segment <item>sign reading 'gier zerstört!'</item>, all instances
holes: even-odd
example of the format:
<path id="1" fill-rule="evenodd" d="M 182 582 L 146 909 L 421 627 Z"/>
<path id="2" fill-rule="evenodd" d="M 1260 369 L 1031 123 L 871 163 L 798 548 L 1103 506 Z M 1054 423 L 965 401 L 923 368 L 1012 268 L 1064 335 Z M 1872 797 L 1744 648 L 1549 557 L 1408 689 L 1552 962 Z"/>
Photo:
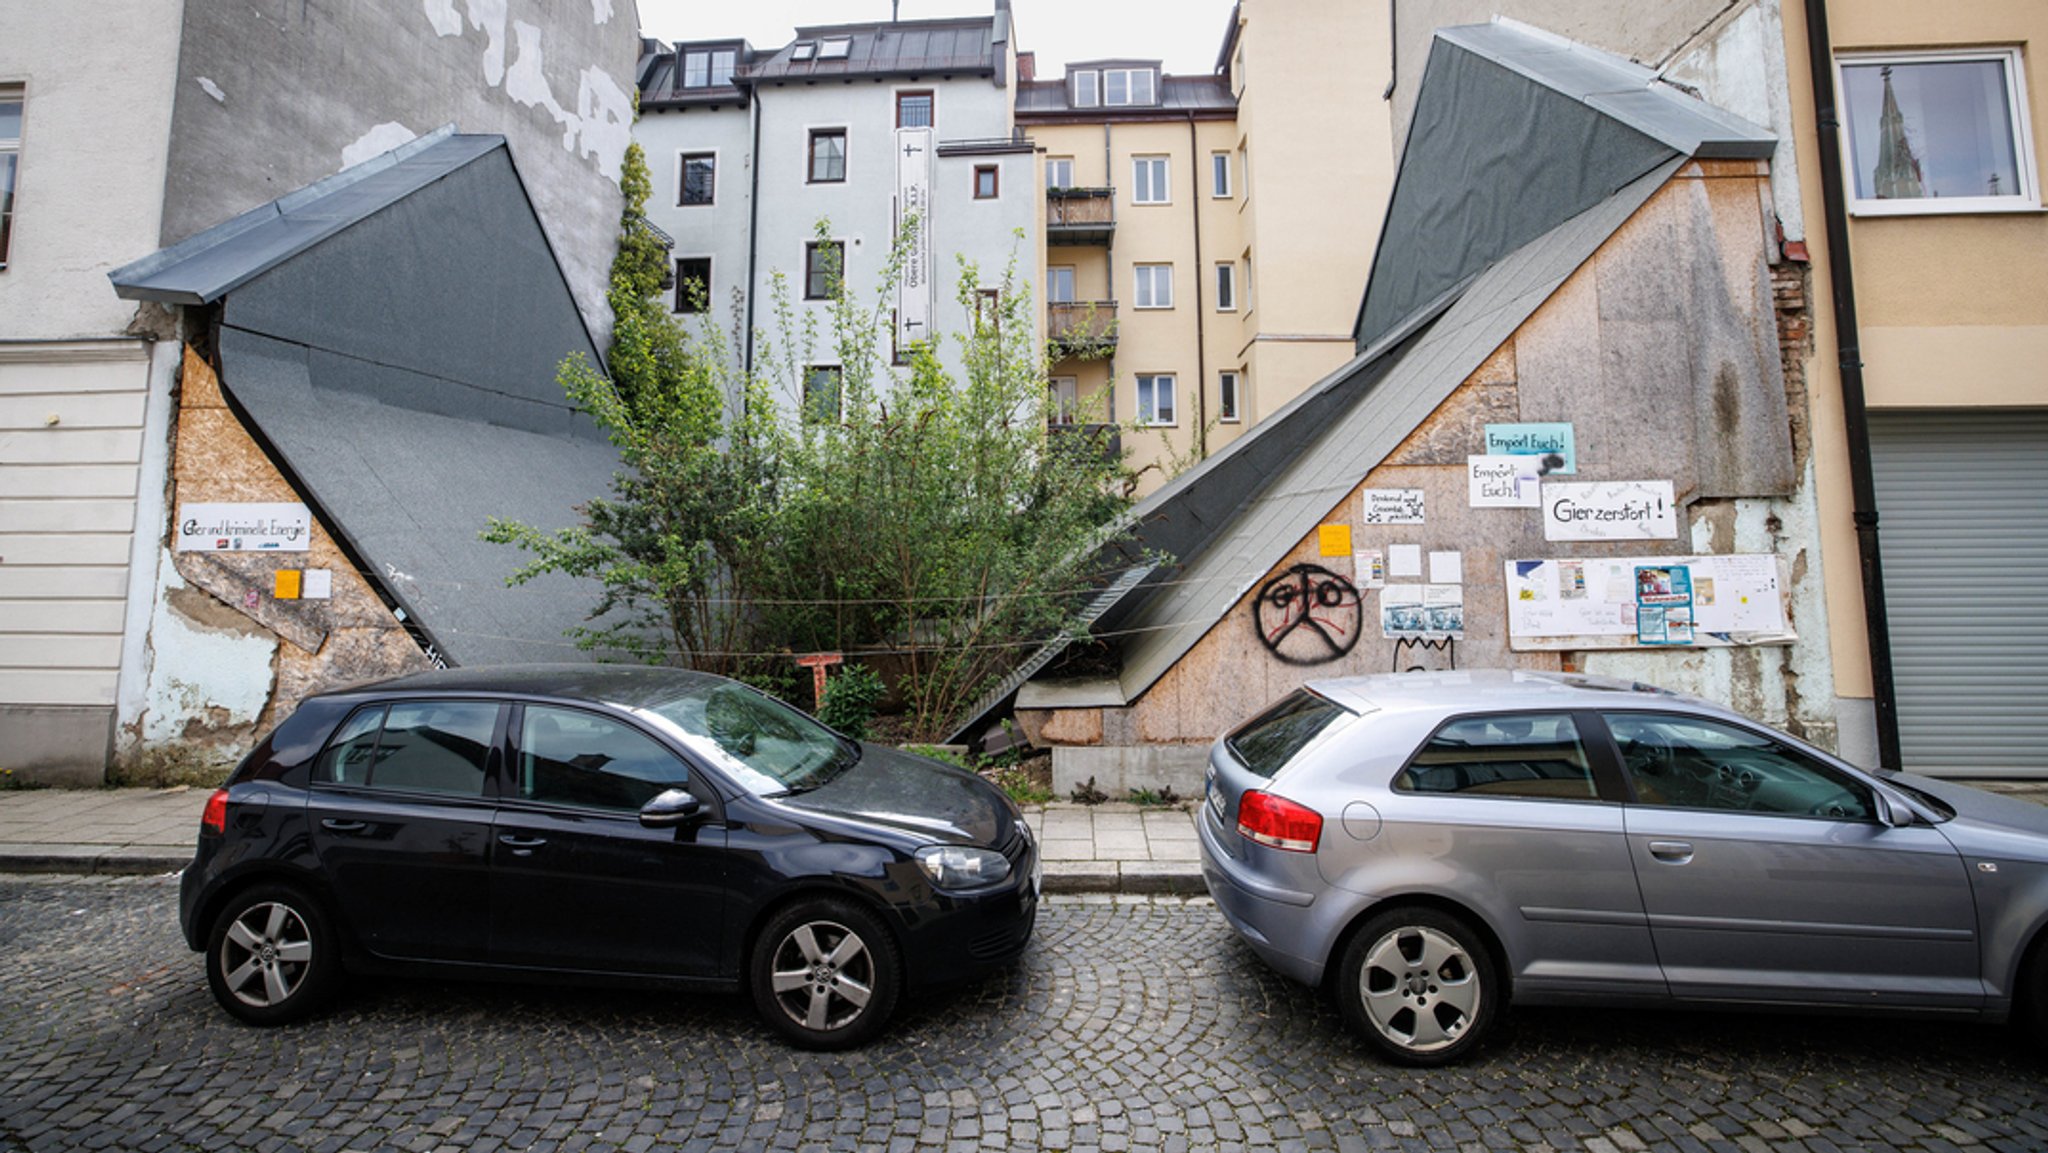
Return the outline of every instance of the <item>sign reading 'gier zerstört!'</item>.
<path id="1" fill-rule="evenodd" d="M 309 552 L 312 520 L 307 506 L 300 503 L 189 503 L 180 505 L 175 534 L 177 551 L 264 551 Z"/>
<path id="2" fill-rule="evenodd" d="M 1635 481 L 1572 483 L 1543 482 L 1540 492 L 1546 541 L 1585 541 L 1677 538 L 1677 519 L 1673 488 L 1671 481 Z"/>

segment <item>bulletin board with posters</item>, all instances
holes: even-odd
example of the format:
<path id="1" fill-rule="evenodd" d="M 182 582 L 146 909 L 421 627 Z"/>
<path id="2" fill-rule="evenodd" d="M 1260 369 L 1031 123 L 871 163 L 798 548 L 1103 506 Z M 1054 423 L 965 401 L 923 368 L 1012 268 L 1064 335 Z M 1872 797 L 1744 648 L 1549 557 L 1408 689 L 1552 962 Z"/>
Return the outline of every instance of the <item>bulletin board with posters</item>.
<path id="1" fill-rule="evenodd" d="M 1789 576 L 1781 559 L 1768 553 L 1727 555 L 1510 560 L 1504 563 L 1510 646 L 1515 652 L 1653 647 L 1719 647 L 1789 644 L 1797 638 L 1790 626 L 1788 599 Z"/>

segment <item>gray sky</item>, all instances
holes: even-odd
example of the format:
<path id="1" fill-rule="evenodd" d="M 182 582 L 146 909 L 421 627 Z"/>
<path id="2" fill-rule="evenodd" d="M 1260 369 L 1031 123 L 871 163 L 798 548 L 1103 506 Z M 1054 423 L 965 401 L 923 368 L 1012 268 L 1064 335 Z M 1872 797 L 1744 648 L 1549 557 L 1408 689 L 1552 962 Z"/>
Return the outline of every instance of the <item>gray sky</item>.
<path id="1" fill-rule="evenodd" d="M 1067 61 L 1122 56 L 1163 60 L 1167 73 L 1206 74 L 1212 72 L 1232 5 L 1231 0 L 1011 0 L 1019 50 L 1036 52 L 1039 77 L 1056 79 Z M 716 4 L 701 0 L 637 0 L 643 34 L 668 41 L 734 36 L 746 37 L 756 48 L 779 48 L 791 39 L 794 26 L 889 19 L 890 0 L 747 0 L 743 3 Z M 951 16 L 986 15 L 993 10 L 993 0 L 901 0 L 901 17 L 906 20 Z"/>

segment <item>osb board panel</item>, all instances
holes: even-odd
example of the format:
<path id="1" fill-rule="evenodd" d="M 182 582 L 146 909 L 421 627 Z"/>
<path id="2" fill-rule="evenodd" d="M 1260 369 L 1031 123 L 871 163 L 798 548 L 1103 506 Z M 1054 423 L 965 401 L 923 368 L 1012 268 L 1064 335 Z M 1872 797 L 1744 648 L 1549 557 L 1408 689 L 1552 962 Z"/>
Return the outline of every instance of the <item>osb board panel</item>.
<path id="1" fill-rule="evenodd" d="M 321 688 L 430 667 L 429 662 L 336 543 L 328 528 L 316 518 L 307 553 L 175 553 L 180 576 L 290 643 L 280 647 L 276 694 L 261 724 L 266 725 L 288 713 L 302 697 Z M 174 508 L 189 502 L 299 502 L 300 498 L 227 407 L 213 367 L 188 347 L 183 362 L 173 482 Z M 333 575 L 332 600 L 279 600 L 274 596 L 276 571 L 290 569 L 328 569 Z"/>

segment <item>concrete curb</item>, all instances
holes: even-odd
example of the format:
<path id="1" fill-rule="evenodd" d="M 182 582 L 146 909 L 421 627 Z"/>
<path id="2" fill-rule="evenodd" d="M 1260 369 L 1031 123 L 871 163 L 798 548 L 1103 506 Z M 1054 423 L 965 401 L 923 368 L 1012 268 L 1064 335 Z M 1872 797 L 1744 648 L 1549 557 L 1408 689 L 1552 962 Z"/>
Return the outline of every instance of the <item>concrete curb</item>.
<path id="1" fill-rule="evenodd" d="M 190 852 L 144 847 L 117 847 L 82 845 L 36 845 L 0 847 L 0 874 L 29 875 L 48 875 L 55 874 L 116 876 L 158 875 L 182 870 L 193 859 Z"/>
<path id="2" fill-rule="evenodd" d="M 1043 891 L 1048 894 L 1066 895 L 1096 893 L 1201 895 L 1207 892 L 1198 864 L 1191 862 L 1054 861 L 1045 863 Z"/>

